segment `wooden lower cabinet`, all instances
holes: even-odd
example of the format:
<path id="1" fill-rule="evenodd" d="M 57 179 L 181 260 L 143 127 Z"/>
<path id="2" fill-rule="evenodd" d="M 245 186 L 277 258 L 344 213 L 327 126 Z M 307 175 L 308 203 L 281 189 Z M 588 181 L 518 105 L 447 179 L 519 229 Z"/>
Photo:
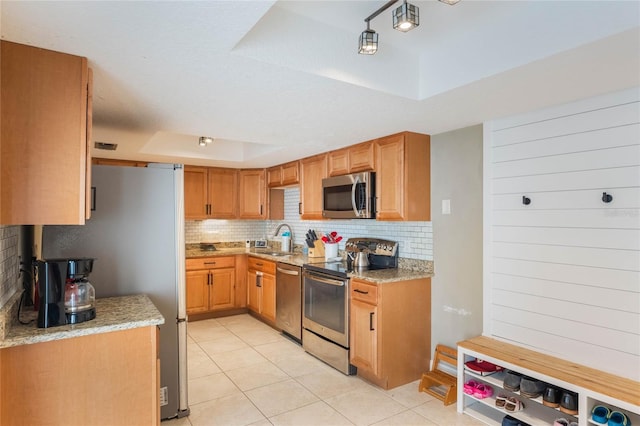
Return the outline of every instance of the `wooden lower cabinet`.
<path id="1" fill-rule="evenodd" d="M 429 370 L 431 351 L 430 278 L 377 284 L 354 278 L 350 282 L 351 287 L 350 318 L 350 362 L 358 368 L 358 375 L 385 389 L 390 389 L 419 379 L 422 373 Z"/>
<path id="2" fill-rule="evenodd" d="M 216 257 L 195 259 L 187 259 L 186 266 L 186 293 L 187 315 L 231 309 L 236 308 L 236 277 L 235 256 Z"/>
<path id="3" fill-rule="evenodd" d="M 275 261 L 273 262 L 257 258 L 248 257 L 247 285 L 248 289 L 247 294 L 247 303 L 248 309 L 271 324 L 275 324 L 276 311 Z"/>
<path id="4" fill-rule="evenodd" d="M 0 349 L 0 425 L 160 425 L 159 405 L 158 348 L 157 326 L 139 328 L 96 334 Z"/>

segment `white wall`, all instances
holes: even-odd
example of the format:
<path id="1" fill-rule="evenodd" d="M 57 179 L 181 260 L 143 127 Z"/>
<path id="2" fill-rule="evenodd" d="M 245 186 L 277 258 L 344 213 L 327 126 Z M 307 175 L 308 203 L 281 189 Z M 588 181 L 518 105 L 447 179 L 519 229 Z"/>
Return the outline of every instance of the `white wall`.
<path id="1" fill-rule="evenodd" d="M 431 136 L 431 181 L 433 244 L 435 275 L 432 279 L 432 347 L 440 343 L 455 348 L 458 341 L 482 334 L 483 307 L 482 298 L 482 149 L 483 127 L 479 125 Z M 450 200 L 450 214 L 442 214 L 442 200 Z"/>
<path id="2" fill-rule="evenodd" d="M 484 152 L 484 242 L 485 334 L 619 375 L 640 380 L 640 89 L 629 90 L 517 116 L 485 123 Z M 613 201 L 605 204 L 601 199 L 603 192 L 611 193 Z M 523 195 L 531 199 L 529 206 L 522 203 Z"/>

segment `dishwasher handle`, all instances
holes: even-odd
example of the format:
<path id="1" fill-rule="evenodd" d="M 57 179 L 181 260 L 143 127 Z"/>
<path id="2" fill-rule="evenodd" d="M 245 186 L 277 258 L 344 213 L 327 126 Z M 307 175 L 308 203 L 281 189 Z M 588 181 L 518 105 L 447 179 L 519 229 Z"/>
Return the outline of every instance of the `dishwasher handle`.
<path id="1" fill-rule="evenodd" d="M 300 275 L 299 271 L 295 270 L 284 269 L 279 267 L 277 267 L 277 272 L 283 273 L 284 274 L 296 276 Z"/>

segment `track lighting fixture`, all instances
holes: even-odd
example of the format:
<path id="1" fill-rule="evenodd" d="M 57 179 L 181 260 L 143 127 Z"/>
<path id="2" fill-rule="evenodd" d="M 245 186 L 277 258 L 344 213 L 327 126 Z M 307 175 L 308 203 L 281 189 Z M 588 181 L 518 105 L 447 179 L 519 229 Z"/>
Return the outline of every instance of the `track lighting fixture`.
<path id="1" fill-rule="evenodd" d="M 361 33 L 359 40 L 359 49 L 358 53 L 363 54 L 372 55 L 376 53 L 378 46 L 378 35 L 375 31 L 370 29 L 368 20 L 367 22 L 367 29 Z"/>
<path id="2" fill-rule="evenodd" d="M 408 4 L 406 0 L 404 0 L 402 5 L 394 10 L 393 15 L 393 28 L 402 32 L 406 32 L 418 26 L 419 26 L 419 8 L 411 4 Z"/>
<path id="3" fill-rule="evenodd" d="M 212 143 L 214 139 L 212 137 L 208 137 L 202 136 L 199 139 L 199 146 L 203 147 L 208 145 Z"/>
<path id="4" fill-rule="evenodd" d="M 367 29 L 360 34 L 359 41 L 359 45 L 358 54 L 374 55 L 377 51 L 378 45 L 378 35 L 375 31 L 370 29 L 370 21 L 399 1 L 400 0 L 390 0 L 377 10 L 363 20 L 367 23 Z M 406 32 L 418 26 L 419 26 L 419 7 L 406 2 L 408 0 L 403 0 L 403 4 L 394 10 L 393 15 L 393 28 L 403 32 Z M 438 0 L 444 3 L 451 5 L 457 4 L 460 0 Z"/>

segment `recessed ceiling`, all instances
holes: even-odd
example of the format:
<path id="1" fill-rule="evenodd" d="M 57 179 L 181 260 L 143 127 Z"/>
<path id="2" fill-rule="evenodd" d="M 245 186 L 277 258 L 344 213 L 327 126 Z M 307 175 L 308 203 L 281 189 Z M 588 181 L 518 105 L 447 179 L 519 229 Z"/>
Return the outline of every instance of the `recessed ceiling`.
<path id="1" fill-rule="evenodd" d="M 463 0 L 453 7 L 435 0 L 410 1 L 420 7 L 420 27 L 403 34 L 392 29 L 390 9 L 370 22 L 381 38 L 377 55 L 357 55 L 358 36 L 365 27 L 364 18 L 380 7 L 385 1 L 146 1 L 1 1 L 1 39 L 86 56 L 94 72 L 94 140 L 119 144 L 116 152 L 93 152 L 100 157 L 238 167 L 264 167 L 404 130 L 435 134 L 495 118 L 640 85 L 640 1 L 485 1 Z M 216 137 L 216 143 L 200 148 L 197 140 L 202 135 Z"/>

